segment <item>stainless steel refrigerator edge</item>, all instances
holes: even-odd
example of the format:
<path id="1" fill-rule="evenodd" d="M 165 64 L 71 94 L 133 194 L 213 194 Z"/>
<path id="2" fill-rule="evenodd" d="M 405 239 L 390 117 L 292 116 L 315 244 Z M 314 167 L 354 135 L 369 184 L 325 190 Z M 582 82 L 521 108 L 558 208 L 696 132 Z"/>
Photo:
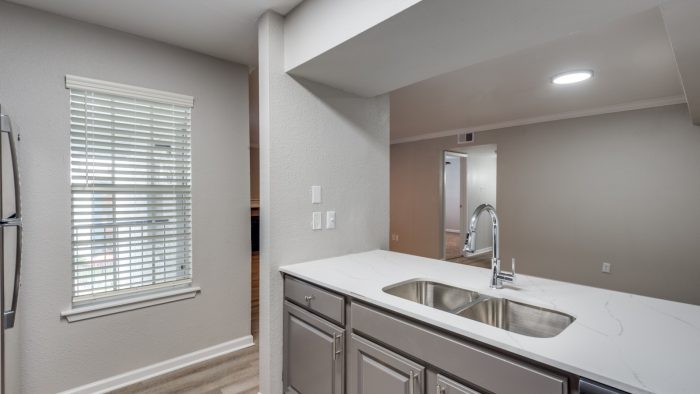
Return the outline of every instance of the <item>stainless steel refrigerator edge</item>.
<path id="1" fill-rule="evenodd" d="M 17 137 L 12 130 L 12 126 L 9 116 L 3 113 L 0 106 L 0 259 L 0 305 L 2 309 L 2 327 L 0 327 L 0 394 L 19 392 L 19 333 L 16 327 L 16 317 L 20 284 L 21 262 L 22 228 L 19 175 L 16 144 Z"/>

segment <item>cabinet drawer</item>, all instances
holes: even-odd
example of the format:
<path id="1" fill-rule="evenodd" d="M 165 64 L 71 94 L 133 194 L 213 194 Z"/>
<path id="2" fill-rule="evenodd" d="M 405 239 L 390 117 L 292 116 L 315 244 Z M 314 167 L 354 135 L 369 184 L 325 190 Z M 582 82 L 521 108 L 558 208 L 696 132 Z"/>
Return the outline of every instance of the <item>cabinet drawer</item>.
<path id="1" fill-rule="evenodd" d="M 500 394 L 516 393 L 521 394 L 568 394 L 568 379 L 550 372 L 465 341 L 460 341 L 439 332 L 366 306 L 354 303 L 351 306 L 351 323 L 353 332 L 359 332 L 389 346 L 416 357 L 437 368 L 488 391 Z"/>
<path id="2" fill-rule="evenodd" d="M 294 303 L 318 314 L 342 326 L 345 324 L 344 311 L 344 298 L 315 286 L 290 277 L 285 277 L 284 290 L 284 294 L 286 298 Z"/>
<path id="3" fill-rule="evenodd" d="M 428 387 L 426 391 L 428 394 L 432 393 L 441 394 L 484 394 L 472 389 L 461 383 L 451 379 L 437 372 L 431 370 L 428 374 Z"/>

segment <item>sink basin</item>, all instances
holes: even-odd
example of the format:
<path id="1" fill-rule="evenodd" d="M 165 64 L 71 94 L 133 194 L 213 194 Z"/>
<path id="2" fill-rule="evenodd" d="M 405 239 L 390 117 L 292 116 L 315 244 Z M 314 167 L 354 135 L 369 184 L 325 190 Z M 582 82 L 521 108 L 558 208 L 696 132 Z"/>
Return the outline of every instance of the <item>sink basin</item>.
<path id="1" fill-rule="evenodd" d="M 407 282 L 391 285 L 382 290 L 386 293 L 427 306 L 457 315 L 515 333 L 532 337 L 545 338 L 553 337 L 559 334 L 575 320 L 573 316 L 557 311 L 530 305 L 504 298 L 486 296 L 473 291 L 435 282 L 422 280 L 413 280 Z"/>
<path id="2" fill-rule="evenodd" d="M 576 319 L 566 313 L 529 305 L 504 298 L 488 298 L 457 313 L 458 315 L 496 327 L 509 331 L 532 337 L 547 338 L 556 336 L 572 323 Z"/>
<path id="3" fill-rule="evenodd" d="M 389 286 L 382 290 L 386 293 L 421 304 L 452 313 L 456 313 L 473 304 L 481 299 L 479 293 L 431 281 L 417 280 L 407 282 Z"/>

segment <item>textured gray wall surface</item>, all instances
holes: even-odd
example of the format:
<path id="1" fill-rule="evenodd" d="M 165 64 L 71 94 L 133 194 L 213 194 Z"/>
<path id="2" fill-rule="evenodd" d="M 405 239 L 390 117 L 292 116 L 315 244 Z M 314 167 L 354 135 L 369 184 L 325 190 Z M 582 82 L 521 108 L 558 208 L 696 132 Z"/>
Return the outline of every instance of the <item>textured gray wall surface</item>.
<path id="1" fill-rule="evenodd" d="M 163 44 L 0 1 L 0 102 L 22 137 L 19 146 L 25 225 L 23 282 L 18 317 L 21 330 L 20 355 L 12 356 L 21 366 L 22 393 L 47 393 L 65 390 L 245 336 L 250 334 L 250 264 L 248 103 L 247 68 Z M 193 251 L 194 284 L 203 289 L 196 298 L 68 324 L 59 317 L 60 312 L 71 307 L 71 261 L 69 99 L 64 80 L 65 74 L 70 74 L 191 95 L 196 98 L 192 117 Z"/>
<path id="2" fill-rule="evenodd" d="M 315 259 L 388 247 L 389 221 L 389 97 L 363 98 L 321 85 L 294 78 L 284 72 L 283 19 L 279 14 L 269 13 L 263 16 L 259 25 L 260 137 L 261 257 L 260 343 L 261 347 L 261 393 L 282 393 L 282 278 L 277 267 Z M 333 230 L 311 231 L 312 211 L 337 211 L 337 228 Z M 321 185 L 323 202 L 319 205 L 311 205 L 311 185 Z"/>

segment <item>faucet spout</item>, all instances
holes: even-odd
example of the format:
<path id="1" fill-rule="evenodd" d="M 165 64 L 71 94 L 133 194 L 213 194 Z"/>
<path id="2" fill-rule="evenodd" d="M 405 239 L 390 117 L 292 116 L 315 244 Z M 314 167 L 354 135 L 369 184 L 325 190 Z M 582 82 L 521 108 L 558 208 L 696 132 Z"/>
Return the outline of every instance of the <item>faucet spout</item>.
<path id="1" fill-rule="evenodd" d="M 507 273 L 501 271 L 500 266 L 500 260 L 499 221 L 494 207 L 489 204 L 481 204 L 475 210 L 471 217 L 463 251 L 463 256 L 476 251 L 476 240 L 477 226 L 480 216 L 484 211 L 488 212 L 491 219 L 492 229 L 492 262 L 491 267 L 492 275 L 490 287 L 495 288 L 503 288 L 503 281 L 513 282 L 515 279 L 515 272 Z"/>

